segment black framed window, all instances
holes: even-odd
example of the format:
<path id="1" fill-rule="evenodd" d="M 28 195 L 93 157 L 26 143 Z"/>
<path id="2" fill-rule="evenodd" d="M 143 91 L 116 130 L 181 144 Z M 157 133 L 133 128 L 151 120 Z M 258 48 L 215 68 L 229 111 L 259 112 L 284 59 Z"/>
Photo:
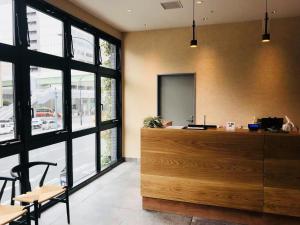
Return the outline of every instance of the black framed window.
<path id="1" fill-rule="evenodd" d="M 71 70 L 71 78 L 72 100 L 72 127 L 73 131 L 94 127 L 96 126 L 96 115 L 95 88 L 96 81 L 94 72 L 92 73 L 76 70 Z"/>
<path id="2" fill-rule="evenodd" d="M 100 48 L 101 66 L 104 67 L 116 70 L 116 45 L 113 44 L 103 39 L 101 39 L 99 40 Z"/>
<path id="3" fill-rule="evenodd" d="M 14 73 L 14 64 L 13 64 L 9 62 L 0 61 L 0 142 L 14 139 L 16 138 L 15 127 L 16 129 L 15 112 L 15 96 Z"/>
<path id="4" fill-rule="evenodd" d="M 59 70 L 50 69 L 46 68 L 31 66 L 30 69 L 30 79 L 31 101 L 31 130 L 33 135 L 60 130 L 64 129 L 64 125 L 63 120 L 64 114 L 63 105 L 64 107 L 63 92 L 63 72 Z"/>
<path id="5" fill-rule="evenodd" d="M 111 128 L 113 129 L 109 129 L 101 131 L 100 137 L 101 139 L 101 169 L 103 170 L 105 169 L 117 161 L 117 128 Z"/>
<path id="6" fill-rule="evenodd" d="M 67 143 L 63 142 L 58 143 L 39 148 L 29 151 L 29 162 L 40 161 L 53 162 L 57 163 L 57 167 L 50 167 L 45 180 L 45 184 L 52 184 L 65 185 L 67 184 L 66 161 L 66 144 Z M 30 182 L 33 188 L 38 186 L 44 171 L 45 167 L 41 166 L 39 167 L 34 167 L 30 168 L 29 172 Z"/>
<path id="7" fill-rule="evenodd" d="M 0 158 L 0 176 L 5 177 L 10 177 L 10 168 L 11 168 L 19 163 L 19 155 L 13 155 L 8 157 L 2 158 Z M 10 204 L 11 192 L 11 185 L 9 182 L 6 186 L 1 202 L 1 204 L 4 203 Z M 19 183 L 16 183 L 16 194 L 19 194 Z M 0 181 L 0 187 L 2 187 L 3 181 Z"/>
<path id="8" fill-rule="evenodd" d="M 41 0 L 1 0 L 0 5 L 0 175 L 9 176 L 6 172 L 19 163 L 23 164 L 32 161 L 48 161 L 58 163 L 58 167 L 51 167 L 47 178 L 46 183 L 67 184 L 75 190 L 94 180 L 122 161 L 121 136 L 122 127 L 121 118 L 121 78 L 120 57 L 121 41 Z M 42 170 L 37 167 L 23 172 L 28 173 L 34 188 L 41 176 Z M 26 187 L 21 187 L 21 192 L 27 192 Z"/>
<path id="9" fill-rule="evenodd" d="M 28 6 L 26 7 L 27 11 L 28 38 L 29 49 L 32 50 L 54 55 L 59 56 L 63 56 L 63 39 L 64 37 L 63 22 L 47 14 Z"/>
<path id="10" fill-rule="evenodd" d="M 112 120 L 116 119 L 117 115 L 116 111 L 117 109 L 117 104 L 116 100 L 117 95 L 116 90 L 116 80 L 115 78 L 101 77 L 101 120 L 104 121 Z"/>
<path id="11" fill-rule="evenodd" d="M 12 0 L 1 0 L 0 3 L 0 43 L 8 44 L 9 45 L 13 45 L 14 43 L 14 1 Z"/>
<path id="12" fill-rule="evenodd" d="M 94 40 L 94 36 L 91 34 L 85 31 L 74 26 L 71 26 L 72 44 L 73 58 L 74 60 L 92 64 L 94 64 L 95 60 L 94 48 L 95 48 Z"/>
<path id="13" fill-rule="evenodd" d="M 95 161 L 96 155 L 96 138 L 95 140 L 96 135 L 95 134 L 91 134 L 89 135 L 88 135 L 73 139 L 72 143 L 73 145 L 73 176 L 74 184 L 78 184 L 81 181 L 85 180 L 90 177 L 96 173 L 96 159 Z"/>

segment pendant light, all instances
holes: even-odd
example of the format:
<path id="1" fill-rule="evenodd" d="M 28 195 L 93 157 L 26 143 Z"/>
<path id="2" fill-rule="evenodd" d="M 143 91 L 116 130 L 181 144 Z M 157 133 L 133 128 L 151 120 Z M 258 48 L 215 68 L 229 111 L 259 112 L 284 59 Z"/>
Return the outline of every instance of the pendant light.
<path id="1" fill-rule="evenodd" d="M 197 46 L 197 39 L 195 39 L 195 26 L 196 28 L 195 21 L 195 17 L 194 13 L 195 9 L 195 0 L 193 0 L 193 22 L 192 26 L 193 32 L 193 39 L 191 40 L 190 47 L 192 48 L 196 48 Z"/>
<path id="2" fill-rule="evenodd" d="M 262 42 L 269 42 L 270 40 L 270 33 L 268 33 L 268 24 L 269 20 L 268 13 L 268 4 L 267 0 L 266 1 L 266 5 L 265 20 L 264 18 L 265 22 L 264 27 L 265 29 L 264 34 L 262 36 Z"/>

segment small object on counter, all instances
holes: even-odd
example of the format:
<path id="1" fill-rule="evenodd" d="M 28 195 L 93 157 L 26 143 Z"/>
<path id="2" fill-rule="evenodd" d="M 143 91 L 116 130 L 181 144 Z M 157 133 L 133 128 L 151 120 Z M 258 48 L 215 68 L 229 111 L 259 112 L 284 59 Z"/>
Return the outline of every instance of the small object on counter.
<path id="1" fill-rule="evenodd" d="M 172 126 L 173 122 L 174 121 L 166 120 L 162 120 L 162 123 L 164 127 L 167 127 Z"/>
<path id="2" fill-rule="evenodd" d="M 285 116 L 285 118 L 287 122 L 284 124 L 283 123 L 282 130 L 286 132 L 290 132 L 294 130 L 293 129 L 295 126 L 293 122 L 288 118 L 290 117 Z"/>
<path id="3" fill-rule="evenodd" d="M 248 129 L 251 131 L 258 131 L 260 129 L 260 125 L 258 124 L 248 124 Z"/>
<path id="4" fill-rule="evenodd" d="M 227 122 L 226 125 L 226 130 L 229 131 L 235 131 L 236 127 L 236 126 L 235 122 Z"/>
<path id="5" fill-rule="evenodd" d="M 184 129 L 202 130 L 206 130 L 207 129 L 206 125 L 200 125 L 190 124 Z"/>
<path id="6" fill-rule="evenodd" d="M 270 118 L 262 118 L 258 120 L 258 123 L 262 124 L 261 125 L 261 129 L 268 130 L 270 128 L 276 130 L 280 130 L 282 129 L 283 121 L 285 119 L 281 118 L 279 118 L 273 117 L 275 118 L 268 117 Z"/>
<path id="7" fill-rule="evenodd" d="M 168 129 L 183 129 L 186 127 L 184 126 L 168 126 L 164 128 Z"/>

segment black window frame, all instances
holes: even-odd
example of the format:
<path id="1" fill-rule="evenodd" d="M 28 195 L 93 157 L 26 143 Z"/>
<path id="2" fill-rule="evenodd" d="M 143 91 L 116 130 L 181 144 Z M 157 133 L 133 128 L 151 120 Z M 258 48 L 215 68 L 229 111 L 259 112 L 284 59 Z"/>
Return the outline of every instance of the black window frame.
<path id="1" fill-rule="evenodd" d="M 44 1 L 40 0 L 13 0 L 14 6 L 14 19 L 15 45 L 9 45 L 0 43 L 0 61 L 10 62 L 14 64 L 14 79 L 15 95 L 16 139 L 2 142 L 0 142 L 0 159 L 12 155 L 19 155 L 19 160 L 22 165 L 29 161 L 29 152 L 39 148 L 62 142 L 66 143 L 66 165 L 68 185 L 72 188 L 71 192 L 75 191 L 88 184 L 124 161 L 122 154 L 122 94 L 121 63 L 121 40 L 116 38 Z M 63 78 L 64 124 L 64 129 L 52 132 L 33 135 L 27 130 L 31 130 L 30 77 L 30 66 L 35 66 L 49 69 L 62 70 Z M 28 6 L 57 19 L 63 22 L 63 55 L 62 57 L 28 49 L 28 29 L 26 7 Z M 72 131 L 72 107 L 71 84 L 71 69 L 87 72 L 95 73 L 95 94 L 96 110 L 95 108 L 96 120 L 95 127 L 80 130 Z M 73 186 L 73 171 L 72 140 L 79 137 L 83 137 L 90 134 L 95 134 L 96 151 L 96 174 L 76 186 Z M 74 26 L 91 34 L 94 36 L 94 63 L 92 64 L 73 60 L 71 56 L 71 26 Z M 116 79 L 117 113 L 117 119 L 110 121 L 101 122 L 101 76 L 110 77 Z M 117 127 L 117 162 L 104 170 L 101 171 L 101 148 L 100 131 Z M 100 38 L 112 43 L 116 46 L 116 70 L 101 67 L 99 56 L 99 42 Z M 21 192 L 23 193 L 27 191 L 22 184 Z"/>

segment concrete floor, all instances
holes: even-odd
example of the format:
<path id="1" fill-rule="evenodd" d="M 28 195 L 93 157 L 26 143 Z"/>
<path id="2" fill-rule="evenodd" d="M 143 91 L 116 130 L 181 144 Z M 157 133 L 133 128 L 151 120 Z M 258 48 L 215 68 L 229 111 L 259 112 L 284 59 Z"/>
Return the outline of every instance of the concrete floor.
<path id="1" fill-rule="evenodd" d="M 135 162 L 125 162 L 87 186 L 70 196 L 71 220 L 71 225 L 235 225 L 235 224 L 219 221 L 204 220 L 200 218 L 196 218 L 181 216 L 173 214 L 162 213 L 147 211 L 142 209 L 142 199 L 140 193 L 140 166 Z M 39 223 L 42 225 L 67 225 L 65 204 L 60 203 L 43 213 Z"/>

